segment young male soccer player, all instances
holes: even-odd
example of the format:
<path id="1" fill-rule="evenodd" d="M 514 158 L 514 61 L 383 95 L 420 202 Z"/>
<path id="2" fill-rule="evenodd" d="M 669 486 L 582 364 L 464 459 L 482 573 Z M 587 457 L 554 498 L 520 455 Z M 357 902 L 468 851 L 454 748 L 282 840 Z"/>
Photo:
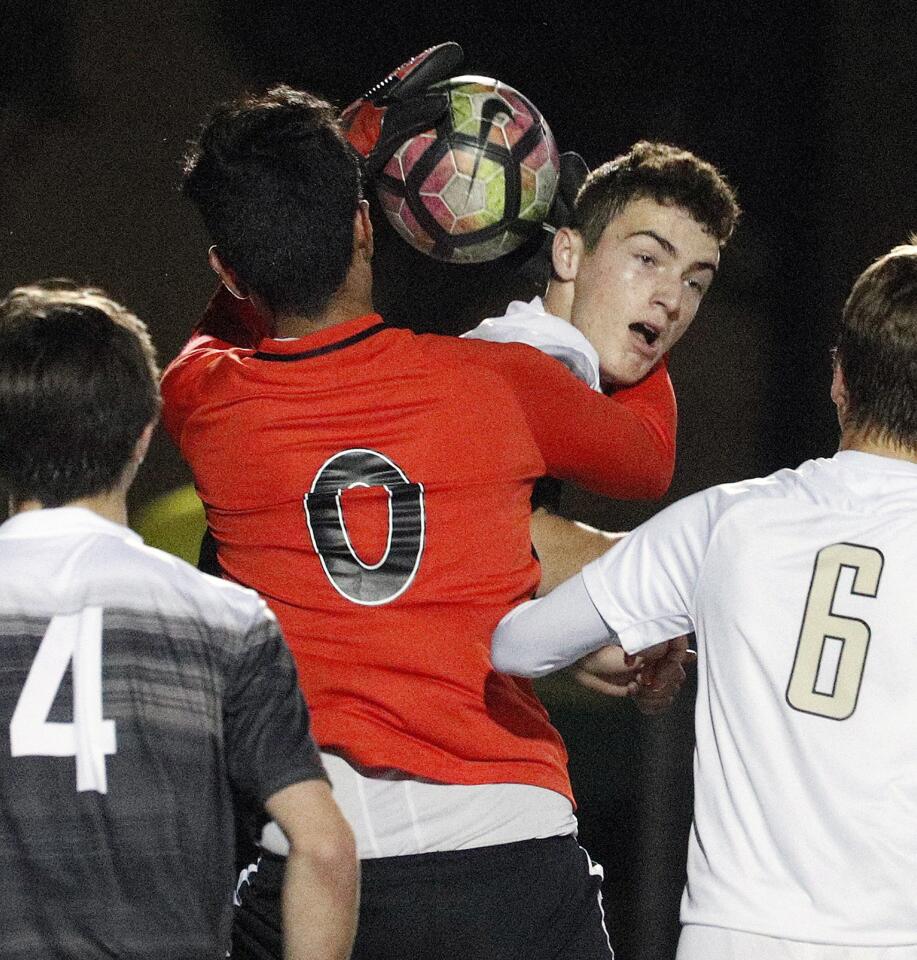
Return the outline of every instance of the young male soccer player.
<path id="1" fill-rule="evenodd" d="M 0 483 L 9 495 L 12 517 L 0 527 L 0 651 L 0 953 L 10 960 L 59 957 L 212 960 L 224 956 L 229 941 L 234 875 L 233 800 L 261 803 L 282 826 L 292 845 L 283 907 L 287 957 L 346 960 L 355 927 L 357 871 L 352 834 L 335 805 L 309 730 L 292 660 L 270 612 L 254 593 L 206 576 L 174 558 L 147 547 L 126 526 L 126 494 L 145 453 L 160 405 L 154 352 L 143 323 L 98 291 L 56 282 L 16 288 L 0 304 Z"/>
<path id="2" fill-rule="evenodd" d="M 720 252 L 732 234 L 739 212 L 733 191 L 713 165 L 678 147 L 643 141 L 588 175 L 573 204 L 573 223 L 556 229 L 551 250 L 552 278 L 544 296 L 527 303 L 513 302 L 503 316 L 488 319 L 464 336 L 532 344 L 564 361 L 592 388 L 611 390 L 638 382 L 656 366 L 687 331 L 718 269 Z"/>
<path id="3" fill-rule="evenodd" d="M 917 670 L 917 606 L 913 583 L 917 562 L 917 245 L 897 247 L 868 268 L 856 282 L 843 310 L 831 390 L 841 426 L 840 453 L 766 478 L 712 488 L 669 507 L 544 599 L 520 606 L 497 627 L 492 656 L 497 668 L 526 676 L 541 675 L 614 642 L 633 652 L 690 629 L 697 633 L 701 667 L 696 715 L 695 810 L 681 920 L 680 960 L 802 958 L 809 960 L 913 960 L 917 955 L 917 911 L 912 870 L 917 857 L 913 799 L 917 790 L 917 724 L 912 683 Z"/>
<path id="4" fill-rule="evenodd" d="M 551 250 L 552 276 L 543 299 L 512 303 L 504 315 L 486 320 L 464 336 L 497 341 L 528 343 L 558 358 L 594 389 L 611 393 L 657 372 L 670 351 L 689 328 L 718 269 L 720 252 L 733 232 L 740 211 L 733 191 L 716 168 L 687 151 L 664 143 L 641 142 L 589 174 L 573 201 L 572 224 L 557 228 Z M 533 521 L 533 539 L 542 561 L 542 593 L 609 548 L 607 537 L 587 528 L 575 528 L 540 510 Z M 556 481 L 546 480 L 538 491 L 542 504 L 555 507 L 559 492 Z"/>
<path id="5" fill-rule="evenodd" d="M 529 685 L 493 672 L 488 657 L 491 629 L 513 603 L 531 595 L 539 579 L 529 534 L 530 494 L 535 479 L 549 470 L 611 495 L 658 496 L 670 480 L 674 417 L 670 392 L 645 383 L 610 400 L 593 392 L 553 360 L 525 346 L 466 341 L 390 328 L 371 309 L 372 234 L 356 156 L 343 138 L 331 106 L 309 95 L 282 88 L 218 109 L 206 123 L 188 162 L 185 183 L 214 240 L 210 260 L 235 296 L 245 298 L 277 334 L 252 345 L 252 331 L 214 310 L 163 377 L 165 423 L 192 468 L 226 575 L 257 589 L 276 611 L 296 658 L 335 793 L 354 829 L 363 866 L 363 894 L 355 957 L 425 958 L 445 955 L 607 958 L 611 952 L 602 922 L 598 873 L 573 838 L 575 828 L 564 747 Z M 269 927 L 254 921 L 283 861 L 267 854 L 243 900 L 238 926 L 265 933 L 264 948 L 276 954 Z M 283 853 L 283 838 L 268 829 L 265 847 Z"/>

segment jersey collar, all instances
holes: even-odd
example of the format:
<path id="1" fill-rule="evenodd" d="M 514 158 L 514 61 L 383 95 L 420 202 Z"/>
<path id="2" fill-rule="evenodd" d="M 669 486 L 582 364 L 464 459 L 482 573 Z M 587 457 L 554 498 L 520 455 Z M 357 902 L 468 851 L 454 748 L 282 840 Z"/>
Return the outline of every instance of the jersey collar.
<path id="1" fill-rule="evenodd" d="M 385 324 L 379 314 L 373 313 L 354 318 L 301 338 L 280 340 L 267 337 L 260 342 L 257 350 L 253 355 L 255 359 L 286 361 L 309 359 L 344 348 L 367 338 L 384 328 Z"/>
<path id="2" fill-rule="evenodd" d="M 84 507 L 61 507 L 27 511 L 13 515 L 0 526 L 0 539 L 24 539 L 54 537 L 76 534 L 97 534 L 113 536 L 128 542 L 139 543 L 143 542 L 139 534 L 122 525 L 109 520 Z"/>
<path id="3" fill-rule="evenodd" d="M 834 460 L 854 469 L 890 473 L 898 473 L 912 476 L 917 480 L 917 463 L 907 460 L 854 450 L 841 450 L 834 454 Z"/>

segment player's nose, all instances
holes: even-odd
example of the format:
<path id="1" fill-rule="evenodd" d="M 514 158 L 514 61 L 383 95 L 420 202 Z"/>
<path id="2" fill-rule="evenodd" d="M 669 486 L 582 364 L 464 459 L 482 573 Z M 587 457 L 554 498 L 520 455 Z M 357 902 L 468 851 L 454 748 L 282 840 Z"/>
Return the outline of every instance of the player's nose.
<path id="1" fill-rule="evenodd" d="M 683 286 L 679 280 L 672 278 L 660 278 L 655 286 L 653 294 L 653 303 L 663 308 L 669 321 L 674 321 L 678 316 L 681 309 L 684 292 Z"/>

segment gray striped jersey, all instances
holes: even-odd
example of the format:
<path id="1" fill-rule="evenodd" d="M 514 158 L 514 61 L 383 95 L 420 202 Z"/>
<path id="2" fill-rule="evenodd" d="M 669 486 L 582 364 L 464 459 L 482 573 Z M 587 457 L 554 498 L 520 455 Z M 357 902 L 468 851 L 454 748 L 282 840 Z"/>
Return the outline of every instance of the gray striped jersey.
<path id="1" fill-rule="evenodd" d="M 254 593 L 201 574 L 182 561 L 147 547 L 130 531 L 83 509 L 69 507 L 18 514 L 0 527 L 0 938 L 0 956 L 7 958 L 129 958 L 189 960 L 222 957 L 228 939 L 234 859 L 234 809 L 240 804 L 256 805 L 291 783 L 325 776 L 308 730 L 308 714 L 298 687 L 295 667 L 271 612 Z"/>

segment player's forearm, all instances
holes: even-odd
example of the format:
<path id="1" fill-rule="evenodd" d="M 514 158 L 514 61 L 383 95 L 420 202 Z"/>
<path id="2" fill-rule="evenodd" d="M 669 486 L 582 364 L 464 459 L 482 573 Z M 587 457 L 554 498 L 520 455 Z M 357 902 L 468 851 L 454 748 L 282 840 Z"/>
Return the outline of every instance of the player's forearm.
<path id="1" fill-rule="evenodd" d="M 359 872 L 353 833 L 336 804 L 327 781 L 314 779 L 296 782 L 267 798 L 265 805 L 269 815 L 275 819 L 289 842 L 282 897 L 285 960 L 345 960 L 349 958 L 355 934 L 359 892 Z"/>
<path id="2" fill-rule="evenodd" d="M 667 488 L 674 466 L 675 446 L 677 426 L 677 406 L 674 390 L 668 372 L 667 362 L 663 360 L 644 379 L 633 385 L 616 390 L 612 395 L 615 402 L 623 406 L 636 415 L 646 431 L 647 437 L 659 452 L 657 462 L 661 477 L 668 470 Z"/>
<path id="3" fill-rule="evenodd" d="M 283 893 L 284 960 L 347 960 L 350 956 L 356 930 L 359 895 L 359 870 L 351 834 L 348 842 L 335 838 L 316 838 L 305 851 L 292 846 L 287 861 Z"/>
<path id="4" fill-rule="evenodd" d="M 518 676 L 539 677 L 566 667 L 600 647 L 615 642 L 616 638 L 599 615 L 590 598 L 581 574 L 561 584 L 549 596 L 522 604 L 505 616 L 498 625 L 492 638 L 491 659 L 496 670 Z"/>
<path id="5" fill-rule="evenodd" d="M 621 400 L 616 396 L 606 397 L 591 390 L 555 363 L 538 371 L 541 376 L 516 381 L 532 431 L 544 459 L 547 474 L 576 482 L 598 493 L 622 499 L 659 498 L 668 489 L 674 469 L 676 419 L 674 397 L 665 370 L 657 371 L 642 384 L 623 393 Z"/>
<path id="6" fill-rule="evenodd" d="M 540 507 L 533 514 L 531 521 L 531 532 L 532 542 L 541 565 L 541 581 L 536 595 L 543 596 L 580 571 L 583 566 L 602 555 L 626 534 L 605 532 L 578 522 L 557 516 Z"/>

